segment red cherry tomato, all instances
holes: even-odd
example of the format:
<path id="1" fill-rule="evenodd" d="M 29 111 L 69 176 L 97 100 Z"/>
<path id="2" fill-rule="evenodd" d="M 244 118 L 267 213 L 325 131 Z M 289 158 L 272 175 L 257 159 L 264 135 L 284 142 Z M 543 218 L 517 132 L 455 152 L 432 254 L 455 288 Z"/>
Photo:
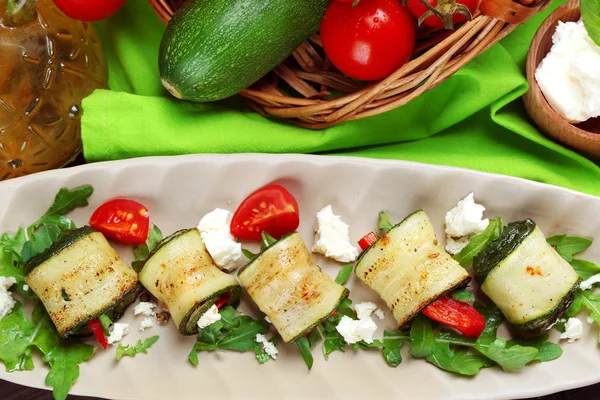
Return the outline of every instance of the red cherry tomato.
<path id="1" fill-rule="evenodd" d="M 144 206 L 136 201 L 124 199 L 116 199 L 107 202 L 98 207 L 90 219 L 89 223 L 91 227 L 100 231 L 107 237 L 128 244 L 142 244 L 147 240 L 149 228 L 149 216 L 148 209 Z"/>
<path id="2" fill-rule="evenodd" d="M 406 8 L 402 6 L 400 0 L 361 0 L 355 5 L 350 3 L 335 1 L 330 3 L 321 24 L 321 39 L 324 50 L 331 61 L 341 72 L 353 78 L 368 81 L 380 80 L 388 76 L 399 68 L 409 60 L 414 50 L 416 39 L 416 22 Z"/>
<path id="3" fill-rule="evenodd" d="M 219 310 L 223 308 L 227 302 L 228 303 L 231 299 L 231 294 L 229 293 L 225 293 L 214 303 L 215 305 Z"/>
<path id="4" fill-rule="evenodd" d="M 431 11 L 422 2 L 422 0 L 408 0 L 407 7 L 415 18 L 420 19 L 426 12 Z M 444 23 L 441 17 L 433 15 L 432 16 L 425 18 L 422 23 L 426 26 L 439 29 L 444 28 Z M 457 0 L 455 5 L 464 5 L 472 15 L 477 11 L 481 0 Z M 439 5 L 437 0 L 426 0 L 431 6 L 436 7 L 443 14 L 448 13 L 445 9 L 447 7 L 452 8 L 452 4 L 448 5 L 443 3 L 450 3 L 450 0 L 440 0 Z M 462 13 L 455 11 L 452 15 L 452 24 L 454 25 L 468 21 L 468 13 Z"/>
<path id="5" fill-rule="evenodd" d="M 478 338 L 485 328 L 485 319 L 474 307 L 467 303 L 442 297 L 441 297 L 422 311 L 423 314 L 432 319 L 452 327 L 469 337 Z"/>
<path id="6" fill-rule="evenodd" d="M 299 208 L 296 199 L 282 186 L 275 184 L 270 184 L 252 193 L 243 201 L 234 214 L 231 224 L 231 232 L 233 236 L 244 239 L 260 241 L 262 231 L 266 232 L 273 237 L 277 239 L 286 234 L 295 231 L 299 225 Z"/>
<path id="7" fill-rule="evenodd" d="M 56 6 L 68 16 L 74 19 L 85 21 L 97 21 L 105 19 L 113 15 L 124 5 L 126 0 L 53 0 Z"/>

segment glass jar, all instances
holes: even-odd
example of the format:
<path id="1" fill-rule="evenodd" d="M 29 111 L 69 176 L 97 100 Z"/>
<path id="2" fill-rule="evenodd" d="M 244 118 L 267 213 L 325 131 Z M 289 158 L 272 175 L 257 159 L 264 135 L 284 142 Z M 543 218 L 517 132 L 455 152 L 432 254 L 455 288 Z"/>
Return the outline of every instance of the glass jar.
<path id="1" fill-rule="evenodd" d="M 0 180 L 11 178 L 63 166 L 74 159 L 82 150 L 80 131 L 81 103 L 82 99 L 96 89 L 107 87 L 107 72 L 101 44 L 91 24 L 80 22 L 67 17 L 49 0 L 0 0 Z"/>

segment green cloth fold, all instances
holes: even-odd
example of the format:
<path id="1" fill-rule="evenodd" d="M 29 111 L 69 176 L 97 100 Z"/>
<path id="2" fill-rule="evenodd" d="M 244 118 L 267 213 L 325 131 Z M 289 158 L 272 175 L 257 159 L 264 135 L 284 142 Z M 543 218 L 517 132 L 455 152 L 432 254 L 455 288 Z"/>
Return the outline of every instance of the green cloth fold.
<path id="1" fill-rule="evenodd" d="M 278 121 L 269 120 L 251 111 L 237 98 L 210 104 L 196 104 L 178 101 L 168 96 L 160 83 L 157 64 L 157 52 L 164 27 L 145 0 L 130 0 L 122 11 L 109 20 L 96 25 L 107 55 L 110 90 L 97 91 L 85 100 L 83 106 L 82 133 L 85 157 L 89 161 L 119 159 L 143 156 L 200 153 L 266 152 L 271 153 L 317 153 L 411 160 L 443 165 L 451 165 L 516 176 L 566 187 L 600 196 L 600 168 L 593 162 L 545 138 L 528 121 L 519 98 L 528 88 L 523 71 L 528 46 L 543 17 L 564 1 L 559 1 L 463 68 L 447 81 L 402 108 L 372 118 L 349 122 L 321 131 L 306 130 Z"/>

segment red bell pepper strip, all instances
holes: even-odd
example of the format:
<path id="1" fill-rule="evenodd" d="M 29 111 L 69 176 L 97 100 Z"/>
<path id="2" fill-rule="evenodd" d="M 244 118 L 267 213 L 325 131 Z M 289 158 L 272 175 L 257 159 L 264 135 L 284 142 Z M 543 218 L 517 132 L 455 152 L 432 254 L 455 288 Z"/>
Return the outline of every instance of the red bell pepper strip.
<path id="1" fill-rule="evenodd" d="M 215 303 L 216 307 L 220 310 L 226 303 L 230 301 L 231 297 L 230 293 L 224 293 Z"/>
<path id="2" fill-rule="evenodd" d="M 377 235 L 373 232 L 369 232 L 369 233 L 359 240 L 358 243 L 360 247 L 363 251 L 365 250 L 377 241 L 378 239 Z"/>
<path id="3" fill-rule="evenodd" d="M 422 313 L 431 319 L 440 322 L 456 329 L 468 337 L 478 338 L 485 328 L 485 319 L 474 307 L 467 303 L 443 297 L 440 298 L 425 308 Z"/>
<path id="4" fill-rule="evenodd" d="M 100 345 L 105 349 L 107 349 L 108 345 L 108 343 L 104 332 L 103 327 L 99 319 L 96 319 L 89 322 L 88 321 L 88 325 L 97 339 Z"/>

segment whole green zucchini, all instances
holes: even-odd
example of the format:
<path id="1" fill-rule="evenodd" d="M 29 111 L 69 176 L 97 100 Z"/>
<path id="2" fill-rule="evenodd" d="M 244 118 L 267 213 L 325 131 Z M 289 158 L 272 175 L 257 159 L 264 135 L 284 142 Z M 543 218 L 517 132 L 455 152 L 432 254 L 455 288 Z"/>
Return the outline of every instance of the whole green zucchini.
<path id="1" fill-rule="evenodd" d="M 186 2 L 182 8 L 175 13 L 164 34 L 159 53 L 159 64 L 162 84 L 177 98 L 199 102 L 209 102 L 227 98 L 247 88 L 292 54 L 295 49 L 313 33 L 317 31 L 329 0 L 196 0 Z"/>

